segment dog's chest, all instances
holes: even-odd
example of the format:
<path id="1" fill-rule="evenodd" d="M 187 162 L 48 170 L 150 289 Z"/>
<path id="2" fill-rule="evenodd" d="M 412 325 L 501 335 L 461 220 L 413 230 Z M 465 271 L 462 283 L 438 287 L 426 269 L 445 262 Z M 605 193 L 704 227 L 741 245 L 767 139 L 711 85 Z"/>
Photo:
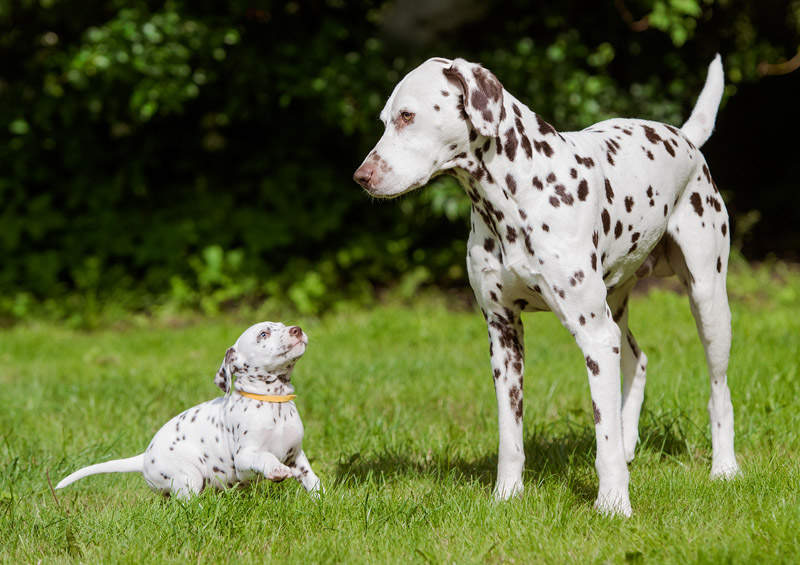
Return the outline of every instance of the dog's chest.
<path id="1" fill-rule="evenodd" d="M 272 403 L 246 399 L 245 401 L 234 405 L 230 413 L 231 427 L 233 437 L 234 451 L 245 445 L 256 445 L 258 449 L 270 452 L 283 462 L 299 452 L 304 432 L 304 428 L 296 407 L 293 402 L 281 403 Z"/>

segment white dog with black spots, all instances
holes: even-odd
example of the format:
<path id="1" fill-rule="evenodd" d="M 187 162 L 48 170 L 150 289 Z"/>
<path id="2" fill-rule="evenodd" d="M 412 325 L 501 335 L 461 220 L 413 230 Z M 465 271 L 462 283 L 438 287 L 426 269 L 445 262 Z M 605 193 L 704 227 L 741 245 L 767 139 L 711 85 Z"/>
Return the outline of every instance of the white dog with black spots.
<path id="1" fill-rule="evenodd" d="M 116 472 L 140 472 L 153 490 L 183 498 L 198 494 L 206 487 L 223 488 L 250 481 L 258 475 L 273 481 L 280 481 L 293 476 L 308 492 L 315 493 L 320 489 L 320 481 L 313 471 L 302 448 L 304 428 L 293 400 L 295 395 L 290 379 L 295 363 L 304 354 L 308 341 L 306 334 L 297 326 L 288 327 L 280 323 L 262 322 L 249 327 L 227 351 L 214 381 L 226 394 L 187 410 L 166 423 L 156 434 L 145 452 L 133 457 L 96 464 L 80 469 L 59 482 L 56 488 L 60 489 L 88 475 Z"/>
<path id="2" fill-rule="evenodd" d="M 726 375 L 731 339 L 730 314 L 726 291 L 726 274 L 730 241 L 728 215 L 699 148 L 711 134 L 725 82 L 719 55 L 710 65 L 706 82 L 691 117 L 681 128 L 639 119 L 610 119 L 578 132 L 559 132 L 510 94 L 489 70 L 464 60 L 430 59 L 404 77 L 394 89 L 380 116 L 386 131 L 353 176 L 374 197 L 392 198 L 424 185 L 433 177 L 444 172 L 457 178 L 472 202 L 467 258 L 469 280 L 488 325 L 492 369 L 498 405 L 499 451 L 495 497 L 503 500 L 523 491 L 523 338 L 522 311 L 552 311 L 574 337 L 586 360 L 596 435 L 599 490 L 595 506 L 602 512 L 630 516 L 628 461 L 633 459 L 644 389 L 647 360 L 627 326 L 628 295 L 639 277 L 676 274 L 686 286 L 709 368 L 711 394 L 709 405 L 713 454 L 711 477 L 733 477 L 739 469 L 734 452 L 733 410 Z"/>

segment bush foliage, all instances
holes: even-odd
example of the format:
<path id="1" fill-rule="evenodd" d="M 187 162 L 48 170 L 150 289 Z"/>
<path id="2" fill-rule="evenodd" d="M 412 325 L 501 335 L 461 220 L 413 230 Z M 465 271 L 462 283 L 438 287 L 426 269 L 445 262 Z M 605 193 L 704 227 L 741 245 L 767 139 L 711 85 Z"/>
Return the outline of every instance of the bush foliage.
<path id="1" fill-rule="evenodd" d="M 507 88 L 562 128 L 579 128 L 606 117 L 627 113 L 680 124 L 704 80 L 705 68 L 715 52 L 723 52 L 732 95 L 737 85 L 758 79 L 759 62 L 790 59 L 800 36 L 800 3 L 771 0 L 753 3 L 736 0 L 643 0 L 592 5 L 576 0 L 546 3 L 451 0 L 429 3 L 363 1 L 249 2 L 86 0 L 0 0 L 0 101 L 0 254 L 0 314 L 20 318 L 37 305 L 56 315 L 90 311 L 111 300 L 125 308 L 146 309 L 163 302 L 212 311 L 243 298 L 289 302 L 302 312 L 318 312 L 346 296 L 369 299 L 380 286 L 396 284 L 409 295 L 421 284 L 464 285 L 463 249 L 469 205 L 452 180 L 444 179 L 398 203 L 372 202 L 349 178 L 381 131 L 377 116 L 392 86 L 403 74 L 433 54 L 477 59 L 495 72 Z"/>

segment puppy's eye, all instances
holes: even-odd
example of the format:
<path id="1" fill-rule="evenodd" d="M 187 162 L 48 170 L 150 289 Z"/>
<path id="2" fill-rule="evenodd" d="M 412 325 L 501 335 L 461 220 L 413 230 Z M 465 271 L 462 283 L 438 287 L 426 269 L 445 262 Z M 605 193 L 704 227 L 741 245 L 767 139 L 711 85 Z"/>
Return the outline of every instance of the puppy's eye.
<path id="1" fill-rule="evenodd" d="M 400 111 L 400 116 L 406 123 L 410 123 L 413 121 L 415 114 L 411 112 L 406 111 L 402 111 L 401 113 Z"/>
<path id="2" fill-rule="evenodd" d="M 270 332 L 265 330 L 259 333 L 258 338 L 263 339 L 265 339 L 269 337 L 270 336 Z"/>

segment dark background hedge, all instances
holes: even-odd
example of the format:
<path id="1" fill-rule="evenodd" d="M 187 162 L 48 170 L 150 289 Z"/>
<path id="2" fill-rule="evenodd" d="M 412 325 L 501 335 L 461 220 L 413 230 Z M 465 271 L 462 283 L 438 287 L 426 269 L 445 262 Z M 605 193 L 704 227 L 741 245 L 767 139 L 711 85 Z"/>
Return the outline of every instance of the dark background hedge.
<path id="1" fill-rule="evenodd" d="M 429 56 L 463 57 L 483 63 L 515 94 L 560 129 L 574 129 L 620 114 L 680 123 L 687 117 L 714 53 L 721 51 L 729 84 L 716 132 L 703 150 L 734 217 L 734 240 L 747 258 L 781 257 L 796 260 L 800 241 L 800 143 L 800 71 L 781 75 L 795 64 L 800 42 L 800 1 L 687 0 L 533 3 L 520 1 L 346 2 L 338 0 L 303 2 L 120 1 L 0 0 L 0 314 L 20 317 L 42 303 L 58 314 L 112 300 L 136 310 L 167 302 L 210 309 L 245 298 L 288 302 L 305 312 L 319 311 L 344 298 L 369 298 L 381 286 L 397 285 L 410 294 L 420 285 L 466 286 L 463 262 L 469 204 L 447 178 L 400 201 L 374 202 L 350 180 L 353 171 L 380 134 L 379 111 L 397 79 Z"/>

